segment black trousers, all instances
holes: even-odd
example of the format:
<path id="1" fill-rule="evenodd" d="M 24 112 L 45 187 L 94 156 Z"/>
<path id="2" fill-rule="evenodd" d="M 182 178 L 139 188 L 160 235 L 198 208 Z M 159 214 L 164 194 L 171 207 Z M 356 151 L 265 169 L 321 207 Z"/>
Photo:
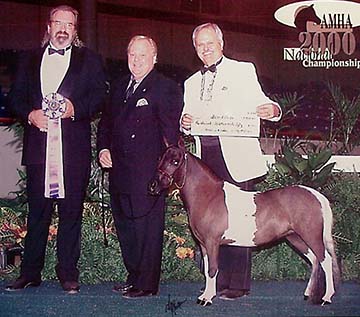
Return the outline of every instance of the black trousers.
<path id="1" fill-rule="evenodd" d="M 77 281 L 79 276 L 79 272 L 77 268 L 77 263 L 80 256 L 80 245 L 82 214 L 86 188 L 88 183 L 90 169 L 85 167 L 80 168 L 71 166 L 64 166 L 64 175 L 65 199 L 50 199 L 44 197 L 44 183 L 45 165 L 30 165 L 26 167 L 27 175 L 27 191 L 29 207 L 29 212 L 27 220 L 27 234 L 25 240 L 25 244 L 24 255 L 21 266 L 21 275 L 29 279 L 40 279 L 43 267 L 50 223 L 55 203 L 57 203 L 59 220 L 57 235 L 57 258 L 58 262 L 56 266 L 57 275 L 60 281 Z"/>
<path id="2" fill-rule="evenodd" d="M 128 273 L 126 282 L 132 284 L 137 289 L 152 291 L 158 291 L 160 278 L 164 224 L 165 222 L 165 196 L 163 195 L 158 198 L 139 196 L 133 196 L 129 194 L 119 193 L 112 193 L 111 198 L 112 212 L 124 263 Z M 133 207 L 134 203 L 134 199 L 142 201 L 149 199 L 154 201 L 147 204 L 149 208 L 145 213 L 139 214 Z"/>
<path id="3" fill-rule="evenodd" d="M 242 290 L 249 290 L 251 282 L 251 248 L 243 247 L 221 245 L 219 252 L 219 271 L 217 279 L 217 290 L 227 289 Z M 203 162 L 219 177 L 223 180 L 241 187 L 244 190 L 251 191 L 255 189 L 255 185 L 264 179 L 264 177 L 260 177 L 240 183 L 235 181 L 231 176 L 228 170 L 223 157 L 220 144 L 218 137 L 201 137 L 201 157 Z"/>

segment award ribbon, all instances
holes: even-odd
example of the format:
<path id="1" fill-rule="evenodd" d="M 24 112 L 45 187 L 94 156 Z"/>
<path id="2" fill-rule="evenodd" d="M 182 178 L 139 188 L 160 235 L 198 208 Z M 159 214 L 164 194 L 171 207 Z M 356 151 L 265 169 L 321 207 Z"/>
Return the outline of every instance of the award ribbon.
<path id="1" fill-rule="evenodd" d="M 65 98 L 61 95 L 57 93 L 50 93 L 43 98 L 42 105 L 42 109 L 48 118 L 47 142 L 46 151 L 45 183 L 45 190 L 44 194 L 46 198 L 65 198 L 63 171 L 63 161 L 62 142 L 61 117 L 66 109 L 66 105 Z"/>

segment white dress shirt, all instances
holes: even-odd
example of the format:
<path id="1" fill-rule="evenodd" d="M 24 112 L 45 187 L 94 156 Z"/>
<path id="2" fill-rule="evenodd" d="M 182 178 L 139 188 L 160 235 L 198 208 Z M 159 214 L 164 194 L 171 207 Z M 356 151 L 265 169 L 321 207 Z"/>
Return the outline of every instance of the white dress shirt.
<path id="1" fill-rule="evenodd" d="M 61 84 L 69 67 L 72 48 L 65 49 L 65 54 L 61 55 L 56 53 L 49 55 L 47 46 L 44 52 L 42 59 L 40 71 L 41 89 L 43 97 L 44 97 L 50 93 L 58 92 L 57 91 Z"/>

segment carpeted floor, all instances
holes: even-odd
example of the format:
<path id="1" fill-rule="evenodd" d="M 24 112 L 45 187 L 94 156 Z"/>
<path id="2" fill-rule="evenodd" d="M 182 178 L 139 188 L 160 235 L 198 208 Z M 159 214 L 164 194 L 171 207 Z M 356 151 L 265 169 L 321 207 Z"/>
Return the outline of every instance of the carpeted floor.
<path id="1" fill-rule="evenodd" d="M 8 292 L 4 290 L 5 282 L 0 282 L 0 316 L 121 316 L 203 316 L 211 317 L 220 316 L 274 316 L 278 317 L 285 316 L 360 316 L 360 284 L 353 282 L 342 283 L 341 291 L 333 300 L 333 304 L 322 307 L 313 305 L 303 300 L 302 293 L 306 283 L 301 281 L 272 282 L 254 281 L 250 295 L 234 301 L 225 301 L 215 298 L 211 307 L 201 307 L 196 304 L 196 298 L 202 285 L 198 283 L 175 282 L 161 284 L 160 296 L 138 299 L 125 299 L 111 291 L 112 284 L 108 283 L 96 285 L 82 285 L 80 293 L 76 295 L 65 294 L 58 283 L 46 281 L 40 287 L 27 289 L 20 292 Z"/>

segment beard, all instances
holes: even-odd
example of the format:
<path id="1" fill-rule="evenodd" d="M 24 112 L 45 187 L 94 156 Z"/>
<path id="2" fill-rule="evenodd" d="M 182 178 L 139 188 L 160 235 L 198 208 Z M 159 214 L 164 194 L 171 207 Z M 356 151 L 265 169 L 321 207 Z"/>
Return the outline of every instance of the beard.
<path id="1" fill-rule="evenodd" d="M 69 35 L 66 31 L 60 31 L 55 34 L 55 37 L 59 44 L 63 44 L 64 43 L 68 40 L 70 36 Z"/>

